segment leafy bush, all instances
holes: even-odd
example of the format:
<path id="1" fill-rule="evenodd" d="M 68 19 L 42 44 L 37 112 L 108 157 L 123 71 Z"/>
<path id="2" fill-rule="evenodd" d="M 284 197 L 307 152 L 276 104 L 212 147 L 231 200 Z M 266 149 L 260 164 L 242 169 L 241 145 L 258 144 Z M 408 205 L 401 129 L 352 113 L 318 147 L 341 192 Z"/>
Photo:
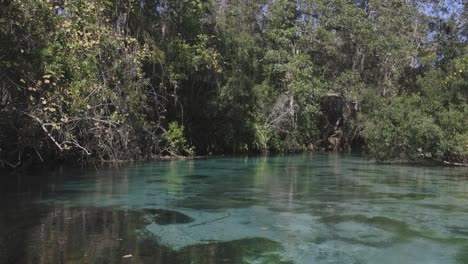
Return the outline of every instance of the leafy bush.
<path id="1" fill-rule="evenodd" d="M 166 150 L 172 155 L 178 156 L 183 155 L 194 155 L 194 148 L 189 146 L 184 136 L 184 126 L 180 125 L 175 121 L 169 124 L 169 129 L 162 134 L 162 139 L 163 138 L 167 145 Z"/>
<path id="2" fill-rule="evenodd" d="M 395 159 L 406 159 L 414 161 L 419 161 L 423 159 L 441 160 L 454 163 L 458 162 L 465 163 L 468 159 L 468 123 L 465 119 L 468 115 L 468 105 L 466 101 L 468 82 L 466 71 L 468 60 L 468 55 L 457 59 L 447 65 L 447 71 L 434 70 L 419 78 L 417 83 L 419 91 L 410 95 L 403 95 L 394 98 L 390 98 L 383 103 L 374 106 L 372 112 L 365 116 L 366 123 L 363 134 L 367 142 L 369 155 L 380 160 Z"/>
<path id="3" fill-rule="evenodd" d="M 389 104 L 382 107 L 378 110 L 368 116 L 363 134 L 367 142 L 369 154 L 379 160 L 398 159 L 406 159 L 414 161 L 430 158 L 440 158 L 443 153 L 440 148 L 443 135 L 442 129 L 434 123 L 434 118 L 420 111 L 414 101 L 415 98 L 408 97 L 395 100 Z"/>

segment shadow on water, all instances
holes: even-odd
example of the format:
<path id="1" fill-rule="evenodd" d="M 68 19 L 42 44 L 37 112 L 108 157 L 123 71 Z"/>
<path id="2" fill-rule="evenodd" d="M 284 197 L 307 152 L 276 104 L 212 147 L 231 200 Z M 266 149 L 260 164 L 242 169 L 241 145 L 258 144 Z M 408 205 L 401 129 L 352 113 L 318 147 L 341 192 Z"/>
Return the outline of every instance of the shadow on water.
<path id="1" fill-rule="evenodd" d="M 212 241 L 203 244 L 186 246 L 176 251 L 166 246 L 159 244 L 157 235 L 150 233 L 144 227 L 154 221 L 159 224 L 188 223 L 194 219 L 177 212 L 159 209 L 150 209 L 138 210 L 90 207 L 85 208 L 47 207 L 37 207 L 24 211 L 20 222 L 16 216 L 11 216 L 3 221 L 11 221 L 9 230 L 0 230 L 0 264 L 25 263 L 29 264 L 42 263 L 127 263 L 157 264 L 222 263 L 243 263 L 249 259 L 258 263 L 285 263 L 276 252 L 283 249 L 280 243 L 264 238 L 248 238 L 231 241 Z"/>

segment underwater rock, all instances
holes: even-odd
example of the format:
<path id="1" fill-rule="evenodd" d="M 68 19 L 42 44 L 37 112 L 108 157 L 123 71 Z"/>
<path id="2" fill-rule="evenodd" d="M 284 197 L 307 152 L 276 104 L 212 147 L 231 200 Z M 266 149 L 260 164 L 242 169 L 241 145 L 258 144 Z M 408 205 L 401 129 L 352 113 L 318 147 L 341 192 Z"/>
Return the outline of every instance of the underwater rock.
<path id="1" fill-rule="evenodd" d="M 179 224 L 184 224 L 189 223 L 194 221 L 195 220 L 191 217 L 179 212 L 170 210 L 160 209 L 143 209 L 143 211 L 147 214 L 151 215 L 151 220 L 160 225 Z"/>
<path id="2" fill-rule="evenodd" d="M 392 245 L 392 244 L 406 241 L 410 238 L 416 236 L 417 232 L 413 230 L 404 222 L 384 217 L 369 217 L 362 215 L 336 215 L 334 216 L 323 217 L 319 220 L 330 227 L 334 239 L 342 240 L 347 242 L 361 244 L 374 247 L 387 247 Z"/>

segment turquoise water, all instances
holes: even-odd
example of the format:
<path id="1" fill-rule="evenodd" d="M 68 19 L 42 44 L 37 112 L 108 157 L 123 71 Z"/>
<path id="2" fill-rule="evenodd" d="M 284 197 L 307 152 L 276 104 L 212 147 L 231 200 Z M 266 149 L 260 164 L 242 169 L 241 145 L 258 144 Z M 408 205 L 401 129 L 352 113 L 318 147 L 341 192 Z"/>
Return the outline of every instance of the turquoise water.
<path id="1" fill-rule="evenodd" d="M 0 263 L 305 263 L 468 263 L 468 172 L 467 168 L 419 167 L 400 165 L 380 165 L 359 156 L 332 154 L 307 154 L 301 155 L 266 157 L 236 157 L 148 163 L 118 168 L 78 171 L 60 171 L 47 175 L 9 179 L 2 187 L 3 198 L 0 204 Z"/>

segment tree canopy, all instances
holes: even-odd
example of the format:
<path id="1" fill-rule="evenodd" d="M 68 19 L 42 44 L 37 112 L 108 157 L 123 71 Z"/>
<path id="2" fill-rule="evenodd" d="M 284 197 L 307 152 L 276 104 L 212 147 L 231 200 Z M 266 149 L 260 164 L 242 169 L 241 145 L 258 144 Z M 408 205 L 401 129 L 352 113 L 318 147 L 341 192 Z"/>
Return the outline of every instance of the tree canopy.
<path id="1" fill-rule="evenodd" d="M 0 166 L 13 168 L 50 162 L 150 159 L 162 155 L 198 155 L 222 153 L 253 153 L 268 152 L 365 150 L 371 157 L 381 160 L 439 161 L 452 164 L 468 162 L 468 45 L 468 5 L 466 1 L 398 0 L 294 0 L 97 0 L 2 0 L 0 14 Z"/>

